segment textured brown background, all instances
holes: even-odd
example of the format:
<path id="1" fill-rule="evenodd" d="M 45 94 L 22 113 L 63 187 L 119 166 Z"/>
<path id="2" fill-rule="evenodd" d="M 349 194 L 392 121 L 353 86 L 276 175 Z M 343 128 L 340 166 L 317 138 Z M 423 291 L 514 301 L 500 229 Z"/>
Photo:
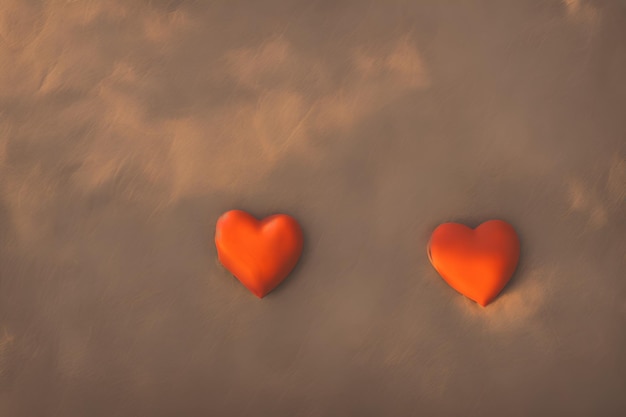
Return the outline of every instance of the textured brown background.
<path id="1" fill-rule="evenodd" d="M 110 0 L 0 0 L 0 417 L 251 416 L 624 416 L 626 409 L 626 9 L 625 2 L 572 0 L 470 1 L 227 0 L 222 1 Z M 499 299 L 485 310 L 449 289 L 430 267 L 424 248 L 429 234 L 440 221 L 461 221 L 473 226 L 491 218 L 504 218 L 518 229 L 523 247 L 520 268 Z M 296 216 L 306 233 L 306 249 L 298 267 L 282 287 L 260 302 L 218 265 L 212 240 L 216 217 L 230 208 L 242 208 L 260 217 L 280 211 Z"/>

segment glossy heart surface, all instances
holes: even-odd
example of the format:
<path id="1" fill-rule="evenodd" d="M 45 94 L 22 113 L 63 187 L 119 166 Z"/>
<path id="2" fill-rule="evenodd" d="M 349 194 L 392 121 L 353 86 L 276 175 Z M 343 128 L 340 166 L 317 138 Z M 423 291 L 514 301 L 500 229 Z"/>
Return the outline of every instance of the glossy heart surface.
<path id="1" fill-rule="evenodd" d="M 288 215 L 280 214 L 270 216 L 260 221 L 244 211 L 238 210 L 232 210 L 223 214 L 218 220 L 216 226 L 215 240 L 219 261 L 247 288 L 258 297 L 262 298 L 274 289 L 286 278 L 296 265 L 303 249 L 303 233 L 297 221 Z"/>
<path id="2" fill-rule="evenodd" d="M 520 244 L 517 234 L 511 225 L 501 220 L 490 220 L 473 229 L 459 223 L 445 223 L 438 226 L 431 235 L 428 247 L 429 258 L 433 266 L 446 282 L 457 291 L 484 307 L 494 300 L 509 281 L 515 270 L 519 260 Z"/>

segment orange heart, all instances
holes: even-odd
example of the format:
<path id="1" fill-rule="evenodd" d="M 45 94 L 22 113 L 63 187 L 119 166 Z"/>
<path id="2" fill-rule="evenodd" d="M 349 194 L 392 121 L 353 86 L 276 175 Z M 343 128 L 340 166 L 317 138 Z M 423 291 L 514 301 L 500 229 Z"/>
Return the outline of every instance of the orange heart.
<path id="1" fill-rule="evenodd" d="M 442 224 L 435 229 L 429 241 L 428 250 L 430 260 L 433 266 L 446 282 L 457 291 L 484 307 L 488 304 L 500 293 L 512 276 L 519 260 L 520 244 L 518 236 L 512 226 L 502 220 L 491 220 L 482 224 L 475 229 L 456 223 L 448 223 Z"/>
<path id="2" fill-rule="evenodd" d="M 259 221 L 249 214 L 240 210 L 233 210 L 225 213 L 217 220 L 215 240 L 219 260 L 242 284 L 261 299 L 278 286 L 288 275 L 296 265 L 301 254 L 303 246 L 303 235 L 300 227 L 296 220 L 287 215 L 281 214 L 271 216 Z"/>

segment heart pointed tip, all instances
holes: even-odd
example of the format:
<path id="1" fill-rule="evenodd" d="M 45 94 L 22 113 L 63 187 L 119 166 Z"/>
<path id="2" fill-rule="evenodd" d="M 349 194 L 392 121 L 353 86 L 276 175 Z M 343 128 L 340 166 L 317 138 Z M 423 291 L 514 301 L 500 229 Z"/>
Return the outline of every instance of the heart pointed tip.
<path id="1" fill-rule="evenodd" d="M 260 299 L 262 299 L 269 294 L 270 291 L 260 290 L 256 291 L 252 291 L 255 296 Z"/>
<path id="2" fill-rule="evenodd" d="M 492 300 L 479 300 L 475 302 L 477 302 L 480 306 L 484 308 L 489 304 L 490 304 Z"/>

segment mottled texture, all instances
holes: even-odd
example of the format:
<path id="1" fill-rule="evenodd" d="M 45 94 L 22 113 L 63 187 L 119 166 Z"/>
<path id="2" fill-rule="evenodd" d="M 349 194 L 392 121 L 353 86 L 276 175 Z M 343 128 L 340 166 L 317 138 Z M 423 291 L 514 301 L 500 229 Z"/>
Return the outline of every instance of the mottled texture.
<path id="1" fill-rule="evenodd" d="M 626 4 L 619 0 L 421 1 L 357 0 L 0 0 L 0 417 L 333 416 L 626 416 Z M 440 222 L 455 221 L 474 226 L 490 218 L 503 218 L 518 230 L 523 248 L 519 268 L 499 299 L 484 309 L 458 295 L 432 270 L 425 251 L 429 234 Z M 262 301 L 253 296 L 218 263 L 212 237 L 218 215 L 237 207 L 260 217 L 282 211 L 297 218 L 305 232 L 305 251 L 293 275 Z"/>

